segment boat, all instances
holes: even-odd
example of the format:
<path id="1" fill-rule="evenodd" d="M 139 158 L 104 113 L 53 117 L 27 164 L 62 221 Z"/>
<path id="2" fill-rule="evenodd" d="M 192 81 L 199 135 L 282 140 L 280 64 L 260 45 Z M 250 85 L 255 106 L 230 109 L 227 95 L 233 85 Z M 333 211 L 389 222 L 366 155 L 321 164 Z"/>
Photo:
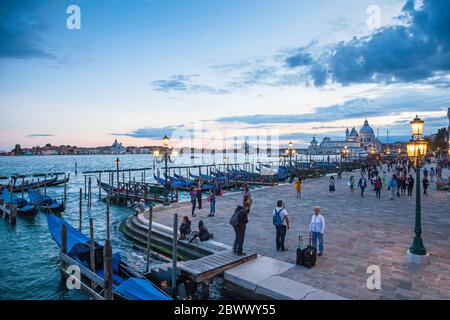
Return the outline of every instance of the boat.
<path id="1" fill-rule="evenodd" d="M 2 193 L 2 197 L 5 204 L 7 204 L 11 203 L 11 198 L 12 200 L 12 204 L 17 207 L 17 212 L 18 214 L 27 215 L 35 215 L 37 212 L 37 207 L 33 204 L 29 202 L 22 198 L 19 198 L 15 195 L 10 193 L 8 190 L 4 189 Z"/>
<path id="2" fill-rule="evenodd" d="M 113 253 L 112 259 L 113 283 L 113 291 L 114 299 L 127 300 L 171 300 L 173 299 L 149 280 L 144 277 L 140 272 L 131 267 L 122 260 L 119 253 Z M 59 247 L 61 247 L 62 227 L 65 224 L 67 232 L 67 238 L 66 247 L 68 256 L 81 266 L 90 269 L 90 238 L 85 235 L 60 218 L 50 213 L 47 217 L 48 228 L 53 238 Z M 104 279 L 103 258 L 103 247 L 96 242 L 94 243 L 95 256 L 95 272 L 100 278 Z M 100 288 L 95 290 L 102 290 Z"/>
<path id="3" fill-rule="evenodd" d="M 29 188 L 28 193 L 28 197 L 31 203 L 35 205 L 38 209 L 44 210 L 45 212 L 58 213 L 64 211 L 65 207 L 64 203 L 63 202 L 59 202 L 55 199 L 47 195 L 44 195 L 35 190 Z"/>
<path id="4" fill-rule="evenodd" d="M 11 189 L 13 193 L 18 193 L 31 188 L 32 189 L 38 189 L 46 187 L 53 185 L 51 184 L 57 182 L 57 176 L 40 181 L 33 181 L 25 180 L 20 184 L 16 184 L 17 179 L 13 178 L 12 180 L 14 181 L 11 186 L 9 185 L 2 185 L 0 186 L 0 190 L 6 190 L 11 191 Z"/>
<path id="5" fill-rule="evenodd" d="M 55 180 L 51 182 L 49 182 L 47 186 L 56 186 L 64 184 L 69 182 L 70 178 L 70 172 L 68 175 L 61 179 L 58 179 L 58 175 L 55 176 Z"/>

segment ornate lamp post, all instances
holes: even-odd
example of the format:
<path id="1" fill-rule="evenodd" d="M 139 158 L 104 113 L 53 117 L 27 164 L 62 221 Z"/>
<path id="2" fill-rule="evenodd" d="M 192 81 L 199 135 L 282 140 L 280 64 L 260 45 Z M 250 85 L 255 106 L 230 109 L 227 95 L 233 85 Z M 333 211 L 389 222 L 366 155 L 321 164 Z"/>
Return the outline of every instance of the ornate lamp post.
<path id="1" fill-rule="evenodd" d="M 155 161 L 159 164 L 164 163 L 165 189 L 165 196 L 164 205 L 170 205 L 168 197 L 169 190 L 168 169 L 168 163 L 174 163 L 177 156 L 178 152 L 169 148 L 169 138 L 166 134 L 163 138 L 163 147 L 160 149 L 154 149 L 153 154 Z"/>
<path id="2" fill-rule="evenodd" d="M 288 148 L 285 151 L 285 155 L 289 157 L 289 170 L 291 174 L 292 172 L 292 157 L 296 154 L 296 150 L 295 150 L 292 142 L 289 142 Z"/>
<path id="3" fill-rule="evenodd" d="M 117 181 L 117 186 L 119 189 L 119 184 L 120 180 L 118 179 L 120 179 L 119 172 L 120 159 L 118 157 L 115 161 L 116 165 L 116 169 Z"/>
<path id="4" fill-rule="evenodd" d="M 414 228 L 415 235 L 411 246 L 407 253 L 407 260 L 411 262 L 424 264 L 429 262 L 429 256 L 423 243 L 422 237 L 421 214 L 421 203 L 420 180 L 420 170 L 427 152 L 427 143 L 423 138 L 423 131 L 424 121 L 417 117 L 411 122 L 412 130 L 412 138 L 407 145 L 407 153 L 416 171 L 416 202 L 415 225 L 415 230 Z"/>

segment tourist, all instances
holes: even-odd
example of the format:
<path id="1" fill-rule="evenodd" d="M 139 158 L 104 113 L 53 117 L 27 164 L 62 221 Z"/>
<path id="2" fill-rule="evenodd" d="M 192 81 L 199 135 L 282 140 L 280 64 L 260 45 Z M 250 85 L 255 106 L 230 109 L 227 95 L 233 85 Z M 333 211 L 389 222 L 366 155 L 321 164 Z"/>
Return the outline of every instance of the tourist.
<path id="1" fill-rule="evenodd" d="M 192 217 L 196 217 L 195 212 L 197 200 L 197 193 L 196 189 L 192 186 L 190 188 L 190 196 L 192 207 Z"/>
<path id="2" fill-rule="evenodd" d="M 197 187 L 197 197 L 198 205 L 198 209 L 202 209 L 202 183 L 201 179 L 199 179 Z"/>
<path id="3" fill-rule="evenodd" d="M 427 178 L 428 178 L 428 174 L 429 172 L 427 168 L 425 167 L 423 170 L 423 176 Z"/>
<path id="4" fill-rule="evenodd" d="M 319 242 L 319 251 L 318 256 L 322 255 L 324 250 L 323 235 L 325 228 L 325 220 L 323 216 L 320 214 L 321 209 L 317 205 L 314 209 L 314 214 L 311 219 L 310 226 L 310 230 L 312 237 L 312 246 L 317 249 L 317 242 Z"/>
<path id="5" fill-rule="evenodd" d="M 414 186 L 414 180 L 412 176 L 413 175 L 409 175 L 407 181 L 408 179 L 408 196 L 411 197 L 412 195 L 413 190 Z"/>
<path id="6" fill-rule="evenodd" d="M 375 179 L 374 186 L 376 194 L 376 197 L 380 199 L 381 198 L 381 194 L 382 182 L 381 178 L 377 176 Z"/>
<path id="7" fill-rule="evenodd" d="M 434 180 L 434 178 L 436 175 L 435 169 L 432 167 L 430 169 L 430 174 L 429 172 L 430 178 L 430 182 L 433 182 Z"/>
<path id="8" fill-rule="evenodd" d="M 353 175 L 351 175 L 349 179 L 349 180 L 348 184 L 351 192 L 353 195 L 354 189 L 355 180 Z"/>
<path id="9" fill-rule="evenodd" d="M 142 198 L 139 202 L 135 201 L 133 205 L 134 214 L 137 216 L 138 215 L 144 213 L 146 209 L 145 208 L 145 200 L 143 199 Z"/>
<path id="10" fill-rule="evenodd" d="M 408 182 L 406 181 L 408 180 L 406 175 L 401 177 L 401 195 L 404 196 L 406 195 L 407 185 Z"/>
<path id="11" fill-rule="evenodd" d="M 424 193 L 423 191 L 424 195 L 427 195 L 427 191 L 428 187 L 430 184 L 428 179 L 427 176 L 424 176 L 422 182 L 423 187 L 424 191 Z"/>
<path id="12" fill-rule="evenodd" d="M 401 196 L 400 193 L 402 183 L 400 174 L 396 176 L 397 187 L 396 191 L 397 189 L 397 197 L 400 197 Z"/>
<path id="13" fill-rule="evenodd" d="M 363 199 L 364 197 L 365 188 L 367 187 L 367 181 L 364 175 L 363 174 L 359 180 L 358 184 L 358 188 L 360 188 L 361 196 Z"/>
<path id="14" fill-rule="evenodd" d="M 181 235 L 179 239 L 180 240 L 186 240 L 187 236 L 191 233 L 191 221 L 188 216 L 184 216 L 181 224 L 179 228 L 180 233 Z"/>
<path id="15" fill-rule="evenodd" d="M 296 194 L 297 198 L 300 198 L 301 196 L 301 188 L 302 184 L 300 176 L 299 178 L 296 178 L 295 183 Z"/>
<path id="16" fill-rule="evenodd" d="M 387 175 L 385 171 L 383 171 L 382 180 L 382 187 L 383 189 L 386 185 L 386 183 Z"/>
<path id="17" fill-rule="evenodd" d="M 244 205 L 249 202 L 250 203 L 252 203 L 252 199 L 250 190 L 247 184 L 244 184 L 243 189 L 242 196 L 243 194 L 243 205 Z"/>
<path id="18" fill-rule="evenodd" d="M 397 179 L 396 175 L 393 175 L 389 182 L 388 187 L 389 192 L 390 190 L 390 199 L 393 200 L 395 199 L 397 189 L 398 185 L 397 183 Z"/>
<path id="19" fill-rule="evenodd" d="M 212 190 L 211 188 L 210 193 L 207 199 L 209 201 L 210 205 L 210 215 L 209 213 L 208 217 L 213 217 L 215 214 L 216 197 L 215 193 L 213 189 Z"/>
<path id="20" fill-rule="evenodd" d="M 243 251 L 243 245 L 245 236 L 246 226 L 248 222 L 248 217 L 250 208 L 250 204 L 247 202 L 242 206 L 238 206 L 235 210 L 234 214 L 230 219 L 230 223 L 233 227 L 235 232 L 235 238 L 233 248 L 233 252 L 239 255 L 246 255 Z"/>
<path id="21" fill-rule="evenodd" d="M 336 196 L 335 195 L 335 180 L 334 176 L 331 176 L 329 180 L 329 195 L 332 197 Z"/>
<path id="22" fill-rule="evenodd" d="M 288 250 L 285 247 L 285 238 L 287 231 L 289 228 L 289 221 L 288 214 L 284 207 L 283 201 L 278 199 L 277 203 L 277 207 L 273 210 L 272 217 L 273 223 L 276 229 L 276 245 L 277 251 L 284 252 Z"/>
<path id="23" fill-rule="evenodd" d="M 212 238 L 213 238 L 213 234 L 209 232 L 205 225 L 204 227 L 204 223 L 201 219 L 198 224 L 198 229 L 200 230 L 192 232 L 189 237 L 189 243 L 191 243 L 198 237 L 203 243 L 203 241 L 207 241 Z"/>

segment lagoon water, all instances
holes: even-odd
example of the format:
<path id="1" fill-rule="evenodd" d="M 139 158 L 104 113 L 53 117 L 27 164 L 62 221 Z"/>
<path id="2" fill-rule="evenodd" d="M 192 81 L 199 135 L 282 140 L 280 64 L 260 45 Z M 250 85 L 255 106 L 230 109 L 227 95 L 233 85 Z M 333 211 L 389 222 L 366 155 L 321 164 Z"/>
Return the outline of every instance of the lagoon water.
<path id="1" fill-rule="evenodd" d="M 6 221 L 0 218 L 0 234 L 1 238 L 0 253 L 0 299 L 88 299 L 89 297 L 79 290 L 67 290 L 60 280 L 58 248 L 48 232 L 46 213 L 39 212 L 35 217 L 24 217 L 18 216 L 16 226 L 12 226 Z M 0 176 L 9 176 L 17 174 L 32 174 L 58 172 L 70 172 L 70 181 L 68 185 L 68 192 L 67 207 L 62 217 L 72 225 L 77 227 L 79 216 L 79 189 L 84 187 L 84 180 L 83 171 L 104 170 L 112 170 L 116 168 L 115 160 L 118 156 L 108 155 L 97 155 L 93 156 L 43 156 L 21 157 L 0 157 Z M 114 252 L 119 252 L 130 265 L 142 270 L 145 263 L 145 254 L 141 249 L 134 246 L 118 229 L 122 220 L 132 214 L 132 210 L 124 206 L 113 206 L 111 208 L 111 238 Z M 94 217 L 95 235 L 96 241 L 103 244 L 105 237 L 105 215 L 106 207 L 105 202 L 98 200 L 98 188 L 95 180 L 97 176 L 92 176 L 92 185 L 93 199 L 92 208 L 88 209 L 85 202 L 83 206 L 83 229 L 85 233 L 89 233 L 89 216 Z M 153 167 L 152 155 L 120 155 L 120 169 Z M 194 160 L 188 155 L 179 158 L 174 165 L 208 164 L 223 162 L 223 156 L 221 152 L 215 156 L 209 155 L 195 155 Z M 63 186 L 58 186 L 47 189 L 49 195 L 61 199 L 63 192 Z M 256 157 L 251 156 L 247 159 L 243 156 L 238 156 L 238 163 L 247 160 L 251 163 L 257 161 Z M 153 182 L 153 171 L 146 171 L 147 182 Z M 136 171 L 135 176 L 138 182 L 141 178 L 141 174 Z M 78 175 L 74 174 L 75 162 L 78 166 Z M 262 157 L 258 160 L 266 161 L 267 157 Z M 234 159 L 234 155 L 230 154 L 228 159 Z M 7 180 L 0 181 L 0 183 L 7 184 Z M 185 194 L 180 198 L 186 198 Z"/>

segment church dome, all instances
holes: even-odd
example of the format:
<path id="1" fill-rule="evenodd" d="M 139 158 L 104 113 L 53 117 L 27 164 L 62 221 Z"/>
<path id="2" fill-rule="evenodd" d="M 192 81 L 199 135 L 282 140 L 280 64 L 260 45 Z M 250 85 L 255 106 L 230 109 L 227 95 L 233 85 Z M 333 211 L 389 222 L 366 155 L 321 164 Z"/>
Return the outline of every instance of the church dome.
<path id="1" fill-rule="evenodd" d="M 357 138 L 358 134 L 355 128 L 353 127 L 350 133 L 350 136 L 356 136 Z"/>
<path id="2" fill-rule="evenodd" d="M 367 135 L 374 136 L 374 132 L 372 128 L 369 126 L 367 118 L 364 123 L 364 125 L 360 130 L 360 135 Z"/>

